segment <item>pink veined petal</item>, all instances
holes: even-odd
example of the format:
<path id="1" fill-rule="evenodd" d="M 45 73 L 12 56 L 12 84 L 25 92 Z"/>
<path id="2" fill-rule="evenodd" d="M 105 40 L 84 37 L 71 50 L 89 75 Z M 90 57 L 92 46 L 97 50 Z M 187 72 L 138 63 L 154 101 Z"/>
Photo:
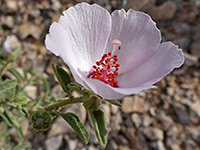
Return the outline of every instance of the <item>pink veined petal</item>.
<path id="1" fill-rule="evenodd" d="M 140 66 L 137 68 L 133 70 L 123 74 L 117 77 L 116 79 L 120 87 L 125 88 L 129 88 L 134 87 L 132 88 L 145 87 L 150 86 L 162 79 L 162 78 L 168 74 L 175 68 L 177 68 L 181 66 L 184 62 L 184 57 L 181 49 L 177 49 L 179 47 L 170 42 L 165 42 L 161 44 L 159 49 L 158 50 L 153 56 Z"/>
<path id="2" fill-rule="evenodd" d="M 126 14 L 125 10 L 121 9 L 123 10 L 117 10 L 112 13 L 112 28 L 111 33 L 107 46 L 107 52 L 112 50 L 112 41 L 116 39 L 120 41 L 121 41 L 122 45 L 120 49 L 114 53 L 117 54 L 119 60 L 118 63 L 120 64 L 119 73 L 119 74 L 132 70 L 140 65 L 149 58 L 158 50 L 160 43 L 161 39 L 161 35 L 160 32 L 156 26 L 156 23 L 152 20 L 150 16 L 142 12 L 135 11 L 131 8 Z"/>
<path id="3" fill-rule="evenodd" d="M 88 72 L 96 61 L 100 59 L 105 50 L 108 39 L 110 34 L 111 26 L 111 17 L 108 11 L 105 9 L 95 4 L 91 5 L 90 5 L 86 3 L 80 3 L 75 6 L 70 8 L 63 12 L 64 16 L 61 16 L 59 20 L 59 24 L 61 24 L 67 32 L 71 41 L 72 48 L 77 62 L 80 67 L 81 71 L 86 72 Z"/>
<path id="4" fill-rule="evenodd" d="M 61 25 L 55 22 L 50 26 L 49 34 L 46 35 L 45 42 L 46 48 L 56 55 L 56 56 L 60 56 L 69 67 L 77 82 L 81 84 L 83 84 L 81 77 L 82 76 L 79 70 L 79 66 L 78 66 L 71 46 L 69 37 L 67 33 Z"/>
<path id="5" fill-rule="evenodd" d="M 135 94 L 140 92 L 144 90 L 150 89 L 151 88 L 155 88 L 155 86 L 151 86 L 138 88 L 115 88 L 100 81 L 99 80 L 91 79 L 86 78 L 84 81 L 91 90 L 95 93 L 99 95 L 104 98 L 109 99 L 120 99 L 127 95 Z"/>

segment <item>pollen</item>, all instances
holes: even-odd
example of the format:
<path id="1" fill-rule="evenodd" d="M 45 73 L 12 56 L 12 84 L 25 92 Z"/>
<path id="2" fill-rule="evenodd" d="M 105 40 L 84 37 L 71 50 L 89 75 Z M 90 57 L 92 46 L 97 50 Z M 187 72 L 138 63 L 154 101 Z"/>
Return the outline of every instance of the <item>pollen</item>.
<path id="1" fill-rule="evenodd" d="M 117 82 L 115 79 L 115 78 L 118 74 L 118 69 L 120 65 L 118 64 L 117 63 L 118 60 L 117 55 L 112 56 L 110 52 L 107 53 L 109 54 L 104 54 L 101 59 L 101 60 L 96 62 L 96 64 L 92 66 L 92 69 L 87 77 L 90 78 L 99 80 L 113 87 L 118 87 Z"/>
<path id="2" fill-rule="evenodd" d="M 116 75 L 117 77 L 119 73 L 118 72 L 120 66 L 121 65 L 117 64 L 118 59 L 117 55 L 113 55 L 117 48 L 121 46 L 121 42 L 119 40 L 115 40 L 111 43 L 113 44 L 113 49 L 111 54 L 111 52 L 107 52 L 109 53 L 103 55 L 101 59 L 95 63 L 96 64 L 92 66 L 92 68 L 87 77 L 90 78 L 99 80 L 113 87 L 119 87 L 116 80 L 115 79 Z"/>

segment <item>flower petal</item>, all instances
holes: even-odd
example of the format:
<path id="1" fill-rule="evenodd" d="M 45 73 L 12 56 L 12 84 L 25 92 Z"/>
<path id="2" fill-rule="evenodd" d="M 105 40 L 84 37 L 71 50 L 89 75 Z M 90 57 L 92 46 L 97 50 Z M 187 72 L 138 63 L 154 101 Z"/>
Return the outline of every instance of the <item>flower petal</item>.
<path id="1" fill-rule="evenodd" d="M 101 81 L 93 79 L 86 78 L 85 81 L 85 82 L 90 89 L 95 93 L 99 95 L 104 98 L 109 99 L 120 99 L 125 96 L 128 95 L 135 94 L 140 92 L 144 90 L 146 90 L 152 88 L 156 88 L 153 86 L 138 88 L 115 88 L 111 86 L 106 84 Z"/>
<path id="2" fill-rule="evenodd" d="M 117 77 L 116 79 L 120 87 L 124 88 L 128 88 L 133 87 L 131 88 L 143 87 L 147 87 L 152 85 L 160 80 L 165 76 L 171 72 L 174 68 L 178 68 L 179 67 L 184 63 L 184 59 L 183 54 L 181 49 L 177 49 L 179 47 L 170 42 L 165 42 L 161 44 L 159 49 L 158 50 L 150 59 L 146 60 L 146 62 L 137 68 L 129 72 L 123 74 Z"/>
<path id="3" fill-rule="evenodd" d="M 69 67 L 77 82 L 78 82 L 81 84 L 83 83 L 81 77 L 82 76 L 79 70 L 79 66 L 78 66 L 71 46 L 69 37 L 67 33 L 61 25 L 55 22 L 50 26 L 49 34 L 46 35 L 45 42 L 46 48 L 56 55 L 56 56 L 60 56 Z"/>
<path id="4" fill-rule="evenodd" d="M 81 70 L 84 71 L 89 71 L 94 63 L 101 58 L 105 50 L 108 38 L 109 38 L 111 27 L 111 17 L 108 11 L 105 9 L 95 4 L 91 5 L 90 5 L 86 3 L 80 3 L 75 6 L 70 8 L 63 12 L 64 16 L 61 16 L 59 20 L 59 24 L 60 24 L 64 27 L 68 34 L 70 38 L 74 54 L 75 54 L 76 60 L 79 65 Z"/>
<path id="5" fill-rule="evenodd" d="M 150 58 L 157 50 L 159 47 L 161 39 L 161 35 L 159 30 L 157 29 L 156 24 L 150 17 L 150 16 L 142 12 L 135 11 L 131 8 L 126 14 L 125 10 L 121 9 L 123 10 L 117 10 L 112 13 L 112 28 L 110 37 L 107 46 L 107 51 L 111 51 L 112 49 L 112 41 L 116 39 L 120 41 L 121 41 L 122 45 L 120 50 L 115 52 L 118 56 L 119 62 L 118 60 L 119 65 L 120 63 L 119 74 L 132 70 L 143 63 L 146 59 Z"/>

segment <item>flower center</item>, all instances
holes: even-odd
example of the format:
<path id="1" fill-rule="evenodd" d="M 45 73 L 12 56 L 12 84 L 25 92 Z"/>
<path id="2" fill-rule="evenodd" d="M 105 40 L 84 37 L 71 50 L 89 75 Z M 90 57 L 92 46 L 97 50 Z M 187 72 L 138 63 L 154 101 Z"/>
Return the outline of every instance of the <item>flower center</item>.
<path id="1" fill-rule="evenodd" d="M 120 65 L 118 64 L 117 63 L 118 60 L 117 55 L 113 55 L 117 48 L 121 46 L 121 42 L 117 40 L 114 40 L 113 43 L 113 48 L 112 53 L 110 52 L 107 53 L 109 54 L 104 54 L 99 62 L 98 60 L 95 65 L 94 64 L 90 72 L 87 77 L 90 78 L 99 80 L 113 87 L 118 87 L 117 80 L 116 82 L 115 78 L 118 74 L 118 69 Z"/>

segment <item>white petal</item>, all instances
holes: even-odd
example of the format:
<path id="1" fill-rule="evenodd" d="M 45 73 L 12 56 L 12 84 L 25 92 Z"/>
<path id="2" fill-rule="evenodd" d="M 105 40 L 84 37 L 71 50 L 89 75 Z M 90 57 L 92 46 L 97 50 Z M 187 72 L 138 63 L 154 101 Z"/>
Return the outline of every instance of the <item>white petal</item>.
<path id="1" fill-rule="evenodd" d="M 93 79 L 89 79 L 87 78 L 86 77 L 85 82 L 92 91 L 97 94 L 104 98 L 109 99 L 120 99 L 125 96 L 128 95 L 135 94 L 140 92 L 144 90 L 146 90 L 152 88 L 156 88 L 153 86 L 137 88 L 115 88 L 111 86 L 106 84 L 101 81 Z"/>
<path id="2" fill-rule="evenodd" d="M 184 63 L 184 59 L 183 54 L 181 49 L 177 48 L 179 47 L 170 42 L 163 42 L 157 52 L 148 60 L 143 64 L 137 68 L 129 72 L 123 74 L 117 77 L 116 79 L 120 87 L 124 88 L 128 88 L 132 87 L 133 88 L 150 86 L 162 79 L 165 76 L 171 72 L 174 68 L 178 68 L 179 67 Z"/>
<path id="3" fill-rule="evenodd" d="M 81 84 L 83 83 L 81 77 L 82 76 L 80 71 L 79 70 L 79 66 L 78 66 L 72 50 L 71 43 L 69 37 L 67 33 L 61 25 L 55 22 L 50 26 L 49 34 L 46 35 L 45 44 L 47 49 L 54 53 L 56 56 L 60 56 L 65 62 L 69 67 L 77 82 L 78 82 Z"/>
<path id="4" fill-rule="evenodd" d="M 75 6 L 70 8 L 63 12 L 64 16 L 61 16 L 59 20 L 59 24 L 60 24 L 64 27 L 68 34 L 70 38 L 73 50 L 76 60 L 79 65 L 81 70 L 84 71 L 89 71 L 94 63 L 101 58 L 105 50 L 108 38 L 110 34 L 111 26 L 111 17 L 108 11 L 105 9 L 95 4 L 91 5 L 90 5 L 86 3 L 80 3 Z"/>
<path id="5" fill-rule="evenodd" d="M 4 42 L 2 46 L 2 50 L 5 55 L 9 55 L 7 54 L 11 53 L 12 49 L 11 40 L 10 41 L 10 36 L 7 36 L 5 41 Z"/>
<path id="6" fill-rule="evenodd" d="M 107 46 L 107 51 L 111 51 L 112 49 L 112 41 L 116 39 L 120 41 L 121 41 L 122 45 L 120 50 L 114 53 L 118 55 L 120 67 L 119 70 L 119 74 L 129 71 L 133 69 L 142 64 L 145 60 L 149 58 L 156 52 L 159 47 L 161 39 L 161 35 L 159 30 L 157 28 L 155 22 L 151 19 L 149 15 L 130 9 L 127 13 L 122 9 L 123 10 L 117 10 L 112 13 L 112 28 L 110 37 Z"/>

